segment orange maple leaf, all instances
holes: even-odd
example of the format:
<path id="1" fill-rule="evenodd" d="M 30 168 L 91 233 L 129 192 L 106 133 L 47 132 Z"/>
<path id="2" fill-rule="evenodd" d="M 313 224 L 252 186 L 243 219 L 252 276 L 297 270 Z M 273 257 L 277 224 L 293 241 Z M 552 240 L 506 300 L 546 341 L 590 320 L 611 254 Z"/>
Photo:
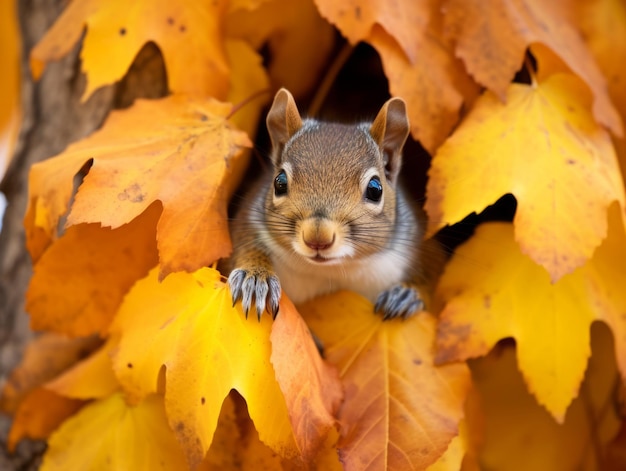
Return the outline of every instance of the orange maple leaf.
<path id="1" fill-rule="evenodd" d="M 442 34 L 440 5 L 438 0 L 419 1 L 403 0 L 395 2 L 392 9 L 387 3 L 377 0 L 351 0 L 347 2 L 338 2 L 331 0 L 315 0 L 321 14 L 338 27 L 351 43 L 366 41 L 370 43 L 378 50 L 388 79 L 391 93 L 406 98 L 412 134 L 431 154 L 442 143 L 458 120 L 465 93 L 474 88 L 460 63 L 454 57 L 452 47 Z"/>
<path id="2" fill-rule="evenodd" d="M 594 94 L 593 112 L 596 119 L 620 136 L 623 131 L 621 119 L 614 107 L 607 92 L 605 79 L 575 26 L 571 23 L 564 3 L 535 0 L 492 0 L 487 8 L 482 0 L 445 0 L 444 5 L 444 21 L 447 32 L 456 44 L 456 53 L 465 63 L 469 72 L 481 83 L 498 95 L 501 99 L 505 99 L 507 87 L 522 64 L 527 47 L 536 42 L 545 44 L 564 60 L 574 73 L 584 80 Z"/>
<path id="3" fill-rule="evenodd" d="M 123 297 L 133 284 L 158 263 L 155 235 L 156 224 L 161 212 L 160 206 L 155 204 L 131 222 L 113 230 L 101 227 L 97 224 L 79 224 L 71 227 L 43 253 L 35 265 L 26 298 L 26 310 L 30 313 L 31 327 L 36 330 L 48 330 L 74 336 L 82 336 L 106 333 Z"/>
<path id="4" fill-rule="evenodd" d="M 345 400 L 338 416 L 341 424 L 340 456 L 345 469 L 371 470 L 388 469 L 423 469 L 432 464 L 445 452 L 454 436 L 458 434 L 458 423 L 462 416 L 462 407 L 469 384 L 469 372 L 465 364 L 448 365 L 444 368 L 433 366 L 436 319 L 423 311 L 408 320 L 384 321 L 374 314 L 372 304 L 360 296 L 350 292 L 341 292 L 311 302 L 299 307 L 311 329 L 319 336 L 324 344 L 325 358 L 339 369 L 345 389 Z"/>
<path id="5" fill-rule="evenodd" d="M 238 173 L 239 158 L 244 147 L 251 145 L 245 133 L 233 129 L 227 119 L 232 106 L 211 99 L 197 100 L 180 96 L 172 96 L 161 100 L 141 100 L 128 110 L 113 112 L 101 130 L 71 146 L 59 156 L 34 165 L 31 170 L 29 183 L 30 201 L 25 220 L 29 249 L 42 242 L 38 230 L 42 230 L 51 238 L 55 237 L 60 218 L 66 213 L 71 195 L 74 175 L 88 162 L 94 161 L 77 193 L 68 218 L 68 225 L 96 222 L 115 229 L 133 220 L 158 199 L 164 207 L 157 226 L 157 237 L 162 277 L 178 269 L 192 271 L 230 253 L 231 247 L 226 216 L 229 193 L 234 183 L 229 179 L 233 173 Z"/>
<path id="6" fill-rule="evenodd" d="M 227 1 L 198 2 L 194 0 L 174 2 L 166 0 L 133 1 L 130 6 L 126 0 L 76 0 L 72 1 L 53 26 L 31 52 L 31 67 L 37 79 L 41 74 L 45 63 L 62 58 L 75 46 L 86 28 L 81 54 L 82 67 L 87 77 L 87 86 L 83 95 L 84 100 L 97 88 L 120 80 L 129 68 L 134 58 L 144 44 L 152 40 L 158 45 L 163 55 L 167 70 L 169 89 L 174 92 L 226 98 L 229 84 L 229 69 L 222 40 L 221 26 L 227 6 Z"/>

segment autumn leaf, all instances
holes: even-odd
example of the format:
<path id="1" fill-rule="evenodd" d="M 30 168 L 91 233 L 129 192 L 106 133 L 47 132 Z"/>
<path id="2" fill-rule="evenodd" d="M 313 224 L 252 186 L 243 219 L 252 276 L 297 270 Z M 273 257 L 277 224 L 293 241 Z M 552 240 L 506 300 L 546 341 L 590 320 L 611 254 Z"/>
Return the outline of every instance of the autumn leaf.
<path id="1" fill-rule="evenodd" d="M 594 96 L 593 105 L 593 114 L 597 121 L 619 135 L 623 132 L 622 122 L 607 93 L 606 82 L 591 54 L 575 27 L 570 22 L 563 3 L 528 0 L 493 0 L 487 9 L 481 0 L 445 0 L 443 7 L 445 12 L 444 19 L 446 31 L 456 44 L 456 53 L 465 63 L 469 73 L 503 100 L 507 99 L 509 84 L 522 65 L 526 49 L 533 43 L 543 43 L 563 59 L 575 74 L 579 76 L 591 90 Z"/>
<path id="2" fill-rule="evenodd" d="M 586 265 L 552 283 L 547 274 L 529 258 L 523 255 L 514 240 L 512 225 L 504 223 L 488 223 L 478 227 L 475 236 L 457 250 L 457 254 L 447 266 L 435 296 L 445 303 L 437 333 L 437 362 L 458 361 L 485 355 L 500 339 L 511 337 L 516 339 L 519 368 L 530 390 L 538 400 L 559 422 L 563 421 L 567 408 L 578 392 L 590 353 L 589 329 L 593 320 L 603 320 L 610 325 L 617 340 L 617 356 L 621 372 L 626 371 L 626 356 L 624 350 L 626 334 L 621 313 L 626 312 L 626 299 L 621 288 L 621 261 L 626 261 L 626 240 L 619 210 L 614 204 L 611 211 L 610 228 L 607 238 Z M 468 260 L 480 260 L 479 264 L 468 263 Z"/>
<path id="3" fill-rule="evenodd" d="M 62 154 L 33 166 L 29 177 L 30 203 L 25 220 L 27 225 L 27 242 L 38 241 L 36 227 L 42 228 L 53 239 L 61 216 L 66 213 L 71 196 L 73 176 L 89 161 L 93 163 L 78 192 L 68 218 L 68 224 L 97 223 L 115 229 L 137 217 L 157 200 L 163 204 L 163 210 L 157 226 L 157 237 L 162 277 L 178 269 L 192 271 L 230 253 L 231 247 L 226 218 L 229 193 L 225 190 L 234 186 L 229 178 L 243 147 L 251 145 L 243 132 L 234 130 L 227 120 L 232 106 L 211 99 L 201 100 L 172 96 L 161 100 L 139 101 L 129 110 L 113 112 L 102 129 L 70 147 Z"/>
<path id="4" fill-rule="evenodd" d="M 52 244 L 36 263 L 27 294 L 26 307 L 31 317 L 31 327 L 36 330 L 49 330 L 73 336 L 84 336 L 94 334 L 105 334 L 114 315 L 125 294 L 136 281 L 146 275 L 158 262 L 154 235 L 156 224 L 161 212 L 159 205 L 154 205 L 133 221 L 114 230 L 102 228 L 97 224 L 79 224 L 68 228 L 64 235 Z"/>
<path id="5" fill-rule="evenodd" d="M 26 348 L 20 365 L 14 369 L 8 377 L 3 387 L 0 399 L 0 409 L 7 413 L 14 413 L 27 394 L 36 388 L 51 380 L 76 363 L 98 347 L 101 341 L 96 338 L 70 338 L 54 333 L 44 333 L 30 342 Z"/>
<path id="6" fill-rule="evenodd" d="M 308 94 L 318 84 L 320 75 L 334 46 L 335 32 L 331 25 L 321 18 L 312 0 L 265 0 L 256 2 L 231 2 L 229 12 L 225 20 L 226 35 L 230 38 L 241 38 L 257 50 L 266 47 L 269 51 L 271 58 L 266 70 L 272 79 L 272 83 L 288 88 L 296 97 Z M 233 70 L 232 75 L 234 81 L 237 76 L 237 71 Z M 228 55 L 235 59 L 237 55 Z"/>
<path id="7" fill-rule="evenodd" d="M 323 362 L 308 328 L 290 301 L 285 297 L 281 300 L 280 315 L 272 326 L 270 338 L 272 345 L 271 361 L 275 371 L 275 375 L 285 399 L 296 442 L 303 455 L 311 457 L 316 456 L 335 423 L 336 414 L 343 396 L 337 371 Z"/>
<path id="8" fill-rule="evenodd" d="M 312 386 L 310 395 L 291 398 L 290 403 L 302 409 L 289 411 L 270 360 L 271 348 L 270 340 L 271 320 L 267 315 L 259 322 L 255 319 L 246 320 L 239 306 L 233 309 L 229 289 L 221 282 L 218 271 L 206 268 L 192 274 L 180 273 L 172 274 L 159 285 L 155 271 L 136 285 L 124 301 L 113 328 L 113 334 L 121 336 L 118 353 L 115 358 L 114 369 L 130 400 L 136 402 L 156 390 L 161 367 L 165 365 L 165 400 L 168 419 L 187 456 L 191 466 L 198 465 L 211 443 L 221 405 L 231 389 L 235 389 L 245 398 L 250 415 L 259 433 L 260 439 L 283 457 L 307 459 L 315 452 L 316 435 L 323 437 L 334 422 L 320 406 L 327 403 L 319 395 L 329 390 L 329 398 L 337 397 L 335 379 L 326 372 L 311 367 L 298 373 L 304 390 L 309 382 L 323 385 L 316 392 Z M 296 441 L 289 418 L 290 414 L 296 424 L 320 423 L 320 429 L 309 428 L 303 442 Z M 284 344 L 285 351 L 290 353 L 292 349 Z"/>
<path id="9" fill-rule="evenodd" d="M 24 438 L 39 439 L 47 439 L 51 433 L 83 407 L 85 401 L 63 397 L 43 387 L 38 387 L 29 392 L 20 403 L 14 414 L 7 442 L 7 450 L 14 451 L 18 442 Z"/>
<path id="10" fill-rule="evenodd" d="M 20 91 L 21 87 L 20 80 L 20 48 L 21 48 L 16 7 L 16 2 L 7 1 L 0 4 L 0 43 L 2 47 L 0 51 L 0 68 L 4 71 L 0 75 L 0 115 L 0 179 L 2 178 L 12 157 L 21 121 Z"/>
<path id="11" fill-rule="evenodd" d="M 127 405 L 120 394 L 115 394 L 107 398 L 96 401 L 83 408 L 80 412 L 66 421 L 49 439 L 49 446 L 41 467 L 42 471 L 77 469 L 186 469 L 185 458 L 176 441 L 166 419 L 162 396 L 151 395 L 135 407 Z"/>
<path id="12" fill-rule="evenodd" d="M 438 459 L 446 450 L 450 442 L 458 432 L 457 425 L 462 416 L 462 407 L 469 381 L 468 369 L 462 364 L 433 367 L 435 319 L 427 313 L 420 313 L 410 319 L 384 322 L 380 316 L 374 315 L 372 303 L 353 293 L 343 292 L 310 302 L 300 308 L 306 321 L 323 342 L 325 358 L 339 368 L 345 391 L 345 401 L 339 413 L 341 427 L 341 439 L 338 445 L 341 459 L 345 469 L 424 469 Z"/>
<path id="13" fill-rule="evenodd" d="M 111 356 L 116 345 L 111 338 L 107 343 L 87 358 L 76 364 L 54 379 L 45 384 L 46 389 L 66 398 L 77 399 L 101 399 L 109 396 L 119 389 L 117 379 L 113 373 Z"/>
<path id="14" fill-rule="evenodd" d="M 626 29 L 622 26 L 626 25 L 626 4 L 618 0 L 598 0 L 583 2 L 577 2 L 573 0 L 570 3 L 573 14 L 579 25 L 584 38 L 606 80 L 610 96 L 624 120 L 626 116 L 626 89 L 623 85 L 626 81 L 626 72 L 621 61 L 615 59 L 626 57 Z M 608 36 L 606 32 L 612 32 Z"/>
<path id="15" fill-rule="evenodd" d="M 515 349 L 510 347 L 498 348 L 486 357 L 471 363 L 474 385 L 466 407 L 476 412 L 468 412 L 467 417 L 476 417 L 485 424 L 469 423 L 470 434 L 483 434 L 474 458 L 480 463 L 482 469 L 507 469 L 511 471 L 537 469 L 579 469 L 584 470 L 605 469 L 603 451 L 620 428 L 620 419 L 613 404 L 618 376 L 614 355 L 614 346 L 609 329 L 597 324 L 592 331 L 592 354 L 580 396 L 572 403 L 562 424 L 556 423 L 546 410 L 542 408 L 528 392 L 523 379 L 516 367 Z"/>
<path id="16" fill-rule="evenodd" d="M 611 202 L 618 201 L 624 207 L 624 189 L 614 151 L 608 134 L 594 122 L 587 108 L 587 93 L 583 84 L 571 75 L 558 74 L 534 85 L 513 84 L 508 88 L 506 105 L 490 92 L 478 99 L 473 109 L 458 129 L 437 152 L 429 172 L 426 209 L 431 221 L 430 230 L 459 221 L 472 212 L 479 212 L 507 193 L 513 193 L 518 203 L 515 219 L 515 237 L 524 252 L 546 269 L 554 282 L 584 264 L 606 235 L 607 208 Z"/>
<path id="17" fill-rule="evenodd" d="M 348 2 L 337 2 L 330 0 L 315 0 L 321 14 L 338 27 L 351 43 L 366 41 L 376 48 L 380 55 L 388 80 L 391 93 L 406 98 L 412 134 L 432 154 L 443 141 L 459 120 L 459 111 L 463 103 L 465 92 L 473 88 L 462 65 L 455 59 L 451 47 L 443 36 L 439 2 L 434 0 L 420 2 L 410 1 L 397 1 L 392 9 L 383 1 L 352 0 Z"/>
<path id="18" fill-rule="evenodd" d="M 227 6 L 227 1 L 199 2 L 192 0 L 173 3 L 166 0 L 133 2 L 132 9 L 124 0 L 83 0 L 70 3 L 53 26 L 31 52 L 31 67 L 36 78 L 40 76 L 46 63 L 62 58 L 74 47 L 86 28 L 81 51 L 82 67 L 87 77 L 87 86 L 83 95 L 84 100 L 99 87 L 118 81 L 124 76 L 138 52 L 147 42 L 152 41 L 158 45 L 163 55 L 167 70 L 169 87 L 173 92 L 226 98 L 229 84 L 229 68 L 222 41 L 221 26 Z"/>

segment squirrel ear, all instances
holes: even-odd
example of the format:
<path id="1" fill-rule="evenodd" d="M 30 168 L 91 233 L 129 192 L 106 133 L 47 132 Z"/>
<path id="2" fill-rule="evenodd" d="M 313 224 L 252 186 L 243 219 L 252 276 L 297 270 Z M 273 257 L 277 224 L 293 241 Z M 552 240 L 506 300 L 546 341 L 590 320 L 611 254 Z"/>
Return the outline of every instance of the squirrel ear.
<path id="1" fill-rule="evenodd" d="M 272 154 L 274 161 L 282 152 L 282 148 L 286 143 L 302 126 L 302 121 L 297 106 L 293 97 L 287 89 L 281 88 L 276 94 L 271 108 L 267 115 L 266 122 L 267 127 L 273 148 Z"/>
<path id="2" fill-rule="evenodd" d="M 402 158 L 402 150 L 409 133 L 409 123 L 404 100 L 400 98 L 391 98 L 384 104 L 370 127 L 370 134 L 379 146 L 383 155 L 385 168 L 387 177 L 392 183 L 395 183 L 400 169 Z"/>

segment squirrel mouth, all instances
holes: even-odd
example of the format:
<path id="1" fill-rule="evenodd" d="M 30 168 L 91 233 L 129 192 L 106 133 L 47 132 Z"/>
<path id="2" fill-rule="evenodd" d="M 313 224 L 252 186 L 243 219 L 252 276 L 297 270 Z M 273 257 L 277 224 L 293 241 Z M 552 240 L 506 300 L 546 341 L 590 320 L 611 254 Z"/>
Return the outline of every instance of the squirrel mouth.
<path id="1" fill-rule="evenodd" d="M 332 259 L 326 258 L 324 257 L 319 254 L 314 255 L 316 256 L 309 257 L 310 259 L 311 260 L 318 263 L 325 263 L 330 261 Z"/>

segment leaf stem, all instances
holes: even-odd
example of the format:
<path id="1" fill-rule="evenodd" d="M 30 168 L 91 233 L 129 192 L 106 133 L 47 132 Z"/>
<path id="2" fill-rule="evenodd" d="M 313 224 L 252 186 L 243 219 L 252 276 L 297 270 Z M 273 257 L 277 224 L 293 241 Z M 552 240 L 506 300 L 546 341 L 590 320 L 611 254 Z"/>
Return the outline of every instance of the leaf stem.
<path id="1" fill-rule="evenodd" d="M 319 112 L 337 76 L 351 55 L 354 48 L 355 47 L 348 42 L 346 42 L 334 59 L 327 71 L 318 87 L 314 97 L 309 108 L 308 113 L 311 116 L 316 116 Z"/>
<path id="2" fill-rule="evenodd" d="M 271 88 L 265 88 L 252 94 L 232 107 L 231 111 L 225 119 L 230 119 L 232 116 L 246 105 L 255 99 L 263 95 L 271 93 Z"/>

